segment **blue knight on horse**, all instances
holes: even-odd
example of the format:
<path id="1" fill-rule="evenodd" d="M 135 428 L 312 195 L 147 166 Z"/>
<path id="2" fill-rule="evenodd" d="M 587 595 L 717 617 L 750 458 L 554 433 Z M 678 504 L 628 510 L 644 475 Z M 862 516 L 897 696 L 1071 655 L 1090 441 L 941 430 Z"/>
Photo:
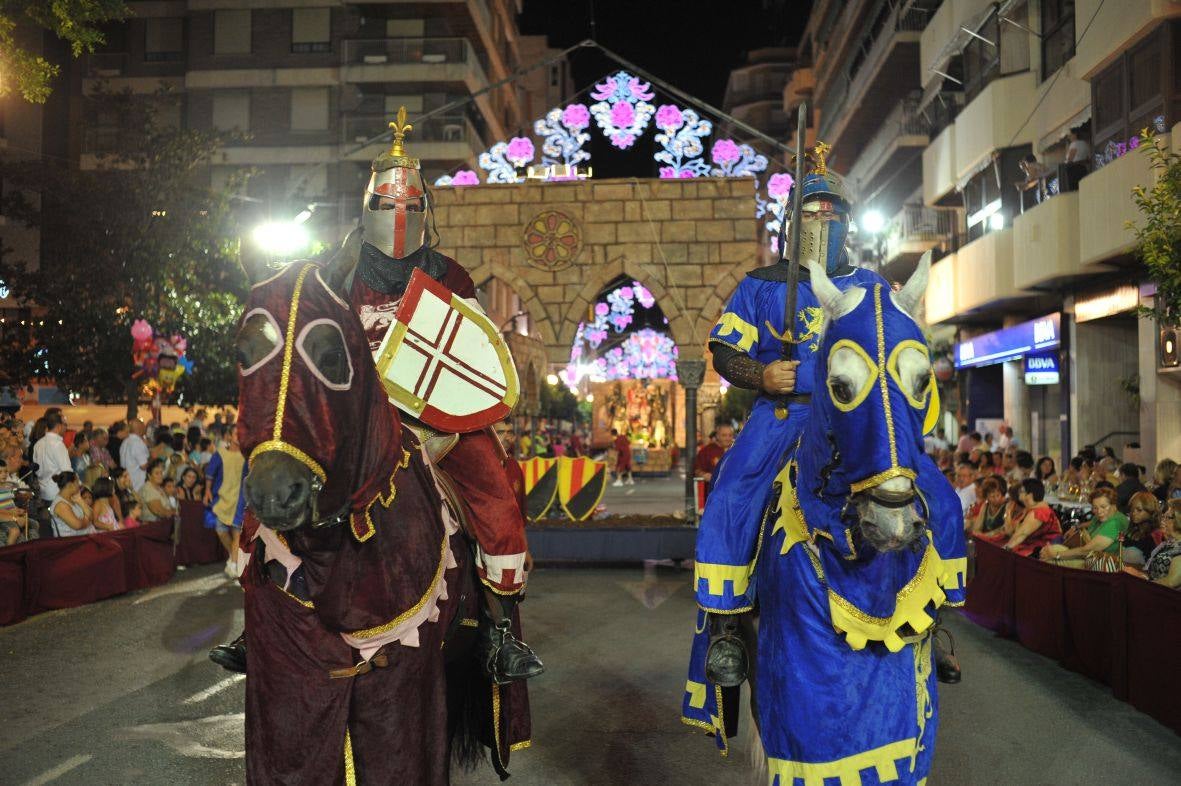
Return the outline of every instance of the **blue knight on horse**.
<path id="1" fill-rule="evenodd" d="M 826 171 L 821 148 L 814 171 L 802 180 L 801 260 L 811 277 L 798 285 L 798 308 L 789 338 L 796 350 L 794 362 L 780 359 L 787 271 L 766 267 L 743 280 L 712 335 L 715 365 L 726 378 L 762 390 L 747 426 L 722 464 L 702 522 L 697 547 L 698 625 L 683 704 L 683 721 L 711 732 L 724 754 L 736 729 L 738 684 L 749 677 L 756 721 L 773 786 L 840 778 L 842 784 L 922 781 L 931 766 L 937 711 L 931 635 L 939 607 L 963 603 L 965 548 L 956 495 L 923 450 L 922 438 L 938 417 L 937 391 L 923 334 L 915 318 L 926 286 L 929 253 L 907 285 L 896 293 L 880 276 L 848 265 L 842 245 L 849 207 L 838 177 Z M 757 639 L 756 654 L 748 659 L 746 647 Z M 758 608 L 757 634 L 748 613 Z"/>

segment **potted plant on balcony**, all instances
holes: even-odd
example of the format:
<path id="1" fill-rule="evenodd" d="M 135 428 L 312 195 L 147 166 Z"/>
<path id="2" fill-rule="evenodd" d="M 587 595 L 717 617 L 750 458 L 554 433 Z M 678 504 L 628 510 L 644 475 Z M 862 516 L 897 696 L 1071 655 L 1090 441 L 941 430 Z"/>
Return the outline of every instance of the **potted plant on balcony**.
<path id="1" fill-rule="evenodd" d="M 1138 186 L 1133 189 L 1133 199 L 1142 218 L 1137 222 L 1128 222 L 1128 226 L 1135 234 L 1137 242 L 1136 252 L 1156 285 L 1156 293 L 1152 308 L 1141 307 L 1140 316 L 1156 318 L 1160 325 L 1175 327 L 1181 322 L 1181 154 L 1169 152 L 1167 145 L 1155 135 L 1151 129 L 1144 129 L 1139 137 L 1143 154 L 1149 157 L 1155 180 L 1150 187 Z"/>

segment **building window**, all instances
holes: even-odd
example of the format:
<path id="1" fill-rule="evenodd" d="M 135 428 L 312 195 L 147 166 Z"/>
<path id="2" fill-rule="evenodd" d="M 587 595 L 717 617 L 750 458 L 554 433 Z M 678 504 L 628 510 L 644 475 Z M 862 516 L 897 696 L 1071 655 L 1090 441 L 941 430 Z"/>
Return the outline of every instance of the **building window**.
<path id="1" fill-rule="evenodd" d="M 322 131 L 328 129 L 328 105 L 329 101 L 328 88 L 297 88 L 292 90 L 291 99 L 291 122 L 290 127 L 292 131 Z"/>
<path id="2" fill-rule="evenodd" d="M 180 17 L 151 17 L 146 20 L 145 48 L 144 60 L 148 62 L 179 61 L 184 57 L 183 26 L 184 20 Z"/>
<path id="3" fill-rule="evenodd" d="M 293 195 L 309 199 L 328 195 L 328 167 L 324 165 L 294 165 L 289 168 L 288 175 L 288 191 Z"/>
<path id="4" fill-rule="evenodd" d="M 218 91 L 213 94 L 212 105 L 212 124 L 215 129 L 225 131 L 248 131 L 250 127 L 250 96 L 248 92 L 228 91 Z"/>
<path id="5" fill-rule="evenodd" d="M 995 10 L 977 31 L 977 36 L 973 36 L 964 48 L 962 62 L 963 66 L 965 103 L 969 103 L 998 75 L 1000 63 L 1000 32 L 997 16 Z"/>
<path id="6" fill-rule="evenodd" d="M 1075 55 L 1075 2 L 1071 0 L 1041 0 L 1042 54 L 1042 66 L 1041 79 L 1045 79 L 1055 72 Z"/>
<path id="7" fill-rule="evenodd" d="M 308 9 L 293 9 L 292 14 L 292 36 L 291 53 L 323 53 L 332 51 L 330 29 L 331 12 L 329 8 L 310 8 Z"/>
<path id="8" fill-rule="evenodd" d="M 228 9 L 214 11 L 214 54 L 218 55 L 239 54 L 249 54 L 251 50 L 251 11 L 247 9 Z"/>
<path id="9" fill-rule="evenodd" d="M 425 20 L 421 19 L 389 19 L 386 23 L 386 33 L 387 37 L 396 38 L 421 38 L 425 36 Z"/>
<path id="10" fill-rule="evenodd" d="M 1160 26 L 1144 40 L 1124 53 L 1111 65 L 1092 80 L 1092 150 L 1095 165 L 1100 166 L 1124 154 L 1135 145 L 1134 139 L 1145 126 L 1161 134 L 1178 121 L 1177 107 L 1181 105 L 1181 73 L 1174 73 L 1169 65 L 1181 34 L 1180 22 Z"/>

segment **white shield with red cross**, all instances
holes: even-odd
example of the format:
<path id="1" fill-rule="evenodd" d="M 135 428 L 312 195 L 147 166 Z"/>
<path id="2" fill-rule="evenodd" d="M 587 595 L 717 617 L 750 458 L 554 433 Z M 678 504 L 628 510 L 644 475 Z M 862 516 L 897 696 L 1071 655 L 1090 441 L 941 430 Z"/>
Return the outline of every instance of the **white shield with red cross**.
<path id="1" fill-rule="evenodd" d="M 420 270 L 416 268 L 376 356 L 379 375 L 393 404 L 431 427 L 446 432 L 467 432 L 486 427 L 506 417 L 519 397 L 519 381 L 508 346 L 494 324 L 478 309 Z"/>

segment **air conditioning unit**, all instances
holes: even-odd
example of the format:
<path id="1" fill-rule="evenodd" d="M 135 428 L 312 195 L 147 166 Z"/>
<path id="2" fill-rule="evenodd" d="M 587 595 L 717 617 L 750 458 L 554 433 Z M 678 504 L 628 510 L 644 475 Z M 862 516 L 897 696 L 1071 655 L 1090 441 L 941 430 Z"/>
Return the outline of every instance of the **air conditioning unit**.
<path id="1" fill-rule="evenodd" d="M 1159 329 L 1158 352 L 1158 368 L 1161 373 L 1181 373 L 1181 348 L 1178 343 L 1181 339 L 1181 329 L 1177 326 L 1163 326 Z"/>

